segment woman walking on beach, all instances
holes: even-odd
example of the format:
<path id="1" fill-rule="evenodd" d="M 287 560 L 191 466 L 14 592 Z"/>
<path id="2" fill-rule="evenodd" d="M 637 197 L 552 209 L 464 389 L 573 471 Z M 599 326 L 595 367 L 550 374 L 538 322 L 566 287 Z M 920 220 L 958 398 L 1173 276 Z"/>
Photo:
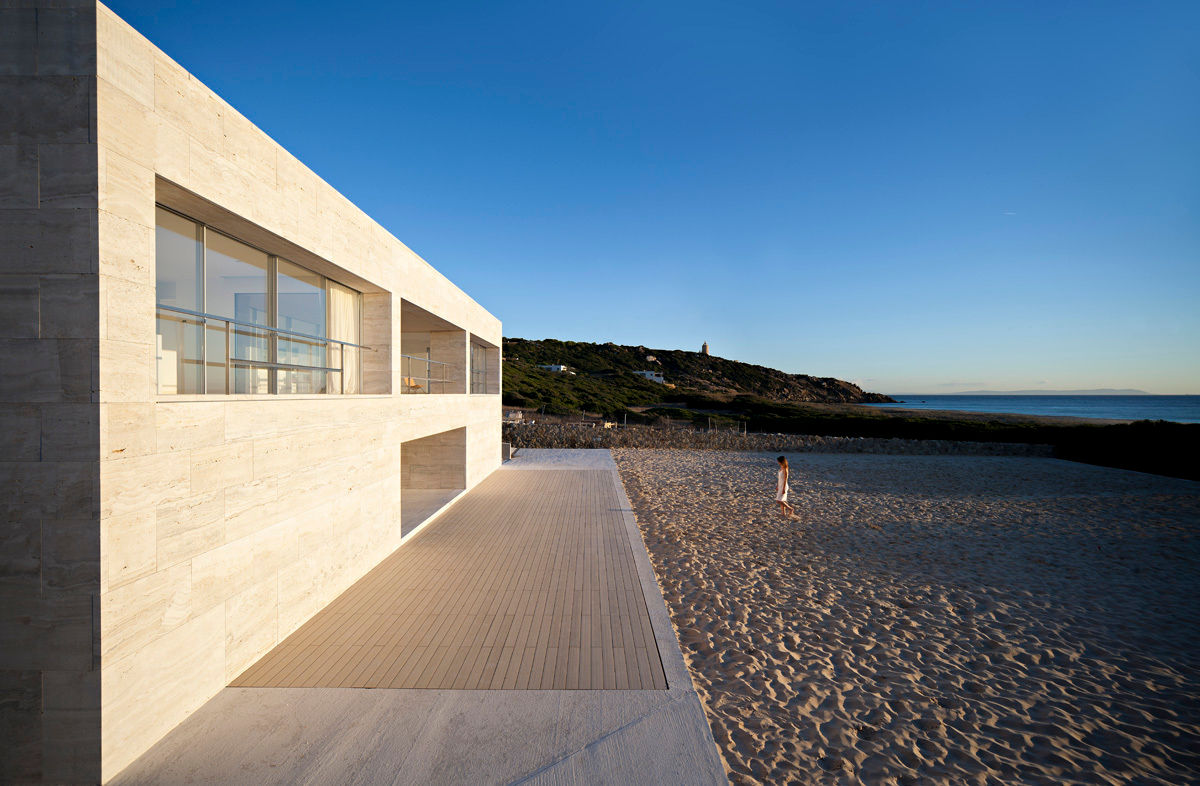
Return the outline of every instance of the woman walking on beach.
<path id="1" fill-rule="evenodd" d="M 779 456 L 777 460 L 779 467 L 777 483 L 777 491 L 776 500 L 780 505 L 781 513 L 786 517 L 791 518 L 795 513 L 794 509 L 788 502 L 788 492 L 789 466 L 786 456 Z"/>

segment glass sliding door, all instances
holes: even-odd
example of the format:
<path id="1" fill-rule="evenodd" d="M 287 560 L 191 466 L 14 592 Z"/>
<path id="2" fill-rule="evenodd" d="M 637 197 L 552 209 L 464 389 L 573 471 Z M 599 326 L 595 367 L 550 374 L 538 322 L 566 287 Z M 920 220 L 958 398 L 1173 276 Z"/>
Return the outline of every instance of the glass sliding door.
<path id="1" fill-rule="evenodd" d="M 203 313 L 203 229 L 201 225 L 161 208 L 156 208 L 156 304 Z M 156 320 L 157 385 L 159 394 L 204 394 L 203 369 L 203 323 L 195 316 L 159 309 Z"/>
<path id="2" fill-rule="evenodd" d="M 271 361 L 272 339 L 269 331 L 255 329 L 256 324 L 268 328 L 272 323 L 268 285 L 269 258 L 267 254 L 209 229 L 205 234 L 205 300 L 207 312 L 222 317 L 229 317 L 243 324 L 210 322 L 206 339 L 206 366 L 208 393 L 270 393 L 270 369 L 238 361 Z"/>

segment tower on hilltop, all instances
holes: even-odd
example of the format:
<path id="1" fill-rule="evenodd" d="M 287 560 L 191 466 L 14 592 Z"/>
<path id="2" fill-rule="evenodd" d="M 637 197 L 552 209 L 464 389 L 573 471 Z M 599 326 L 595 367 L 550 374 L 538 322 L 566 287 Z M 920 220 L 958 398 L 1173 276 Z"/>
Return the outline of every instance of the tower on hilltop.
<path id="1" fill-rule="evenodd" d="M 702 345 L 701 354 L 707 356 L 710 354 L 709 350 L 709 346 L 706 340 Z"/>

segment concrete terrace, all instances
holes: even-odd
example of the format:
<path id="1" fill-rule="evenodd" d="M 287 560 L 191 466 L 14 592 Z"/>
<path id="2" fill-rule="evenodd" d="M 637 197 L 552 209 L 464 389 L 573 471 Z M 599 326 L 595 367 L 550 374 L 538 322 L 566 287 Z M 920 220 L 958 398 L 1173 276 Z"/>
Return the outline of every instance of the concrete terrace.
<path id="1" fill-rule="evenodd" d="M 640 535 L 608 451 L 523 451 L 431 521 L 415 536 L 116 777 L 115 783 L 726 783 L 724 769 L 682 657 Z"/>

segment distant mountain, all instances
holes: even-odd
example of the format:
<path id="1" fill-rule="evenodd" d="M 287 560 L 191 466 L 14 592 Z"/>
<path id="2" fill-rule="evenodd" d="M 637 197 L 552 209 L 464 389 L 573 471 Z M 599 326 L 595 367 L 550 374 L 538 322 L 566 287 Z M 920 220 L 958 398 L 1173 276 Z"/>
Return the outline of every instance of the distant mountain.
<path id="1" fill-rule="evenodd" d="M 993 391 L 983 390 L 961 391 L 944 395 L 1067 395 L 1076 396 L 1099 395 L 1153 395 L 1145 391 L 1134 389 L 1112 389 L 1102 388 L 1100 389 L 1072 390 L 1048 390 L 1044 389 L 1030 390 L 1013 390 Z M 926 395 L 942 395 L 944 394 L 922 394 Z"/>
<path id="2" fill-rule="evenodd" d="M 503 400 L 506 405 L 546 407 L 545 411 L 565 414 L 577 412 L 612 413 L 684 400 L 697 395 L 725 400 L 744 395 L 778 403 L 891 403 L 890 397 L 864 391 L 848 381 L 797 374 L 695 352 L 584 342 L 504 338 Z M 660 372 L 670 388 L 638 375 L 644 371 Z M 567 373 L 547 371 L 538 366 L 566 366 Z"/>

